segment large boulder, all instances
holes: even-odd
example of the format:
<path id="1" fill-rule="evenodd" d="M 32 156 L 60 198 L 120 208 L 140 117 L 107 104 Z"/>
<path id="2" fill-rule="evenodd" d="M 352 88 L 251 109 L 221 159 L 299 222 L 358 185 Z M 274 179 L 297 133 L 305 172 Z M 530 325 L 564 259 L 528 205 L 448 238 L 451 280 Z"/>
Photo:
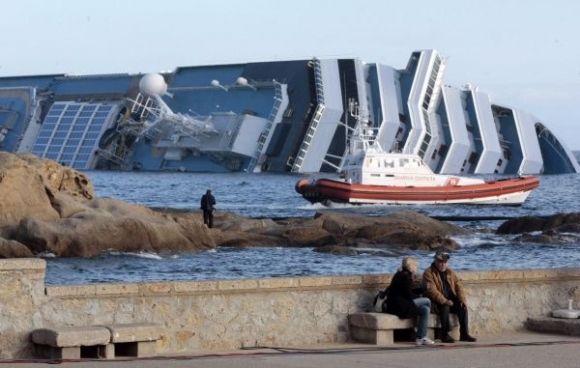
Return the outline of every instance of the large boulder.
<path id="1" fill-rule="evenodd" d="M 291 218 L 274 221 L 250 219 L 238 215 L 224 214 L 216 215 L 215 223 L 220 232 L 213 233 L 217 246 L 278 246 L 319 248 L 323 251 L 328 250 L 333 253 L 342 252 L 353 254 L 357 252 L 350 250 L 342 250 L 336 247 L 423 249 L 423 250 L 444 248 L 450 250 L 459 248 L 459 245 L 449 236 L 469 233 L 469 231 L 409 210 L 403 210 L 384 217 L 370 217 L 332 212 L 317 213 L 313 218 Z"/>
<path id="2" fill-rule="evenodd" d="M 58 165 L 52 162 L 39 159 L 34 160 L 35 156 L 27 155 L 16 155 L 0 151 L 0 226 L 7 226 L 16 225 L 23 217 L 32 216 L 40 220 L 52 221 L 60 218 L 58 212 L 52 207 L 51 198 L 58 189 L 59 185 L 66 181 L 70 181 L 70 170 L 57 169 Z M 64 185 L 67 189 L 70 185 Z M 88 190 L 93 189 L 89 186 Z"/>
<path id="3" fill-rule="evenodd" d="M 30 249 L 26 246 L 18 241 L 12 240 L 7 240 L 0 237 L 0 258 L 27 258 L 35 256 Z"/>
<path id="4" fill-rule="evenodd" d="M 359 248 L 391 248 L 428 250 L 444 248 L 450 250 L 459 248 L 459 244 L 449 237 L 453 235 L 466 234 L 470 231 L 429 217 L 417 212 L 408 210 L 402 210 L 383 217 L 368 217 L 348 215 L 336 213 L 326 213 L 318 215 L 322 222 L 323 230 L 341 237 L 342 245 Z"/>
<path id="5" fill-rule="evenodd" d="M 323 228 L 328 231 L 341 234 L 350 239 L 364 239 L 365 247 L 372 243 L 377 247 L 400 245 L 415 249 L 438 248 L 446 245 L 454 247 L 452 243 L 445 241 L 452 235 L 468 234 L 468 230 L 429 217 L 417 212 L 408 210 L 402 210 L 383 217 L 365 217 L 331 213 L 322 215 L 324 219 Z"/>
<path id="6" fill-rule="evenodd" d="M 201 222 L 182 216 L 177 220 L 141 206 L 128 204 L 111 198 L 102 198 L 89 201 L 78 211 L 68 217 L 49 222 L 28 217 L 22 219 L 15 231 L 14 239 L 26 245 L 35 253 L 50 253 L 59 256 L 73 256 L 82 257 L 93 256 L 111 250 L 134 252 L 172 253 L 214 248 L 215 244 L 209 234 L 208 230 Z"/>
<path id="7" fill-rule="evenodd" d="M 496 231 L 496 234 L 518 234 L 534 232 L 538 231 L 545 232 L 551 231 L 556 232 L 579 232 L 580 228 L 580 213 L 561 213 L 549 216 L 528 216 L 510 219 L 501 224 Z"/>
<path id="8" fill-rule="evenodd" d="M 0 257 L 29 257 L 36 254 L 49 253 L 59 256 L 93 256 L 111 250 L 138 252 L 170 253 L 201 250 L 216 247 L 215 241 L 199 216 L 189 213 L 166 213 L 108 198 L 96 198 L 92 183 L 88 176 L 50 160 L 45 160 L 29 154 L 12 154 L 0 151 Z"/>

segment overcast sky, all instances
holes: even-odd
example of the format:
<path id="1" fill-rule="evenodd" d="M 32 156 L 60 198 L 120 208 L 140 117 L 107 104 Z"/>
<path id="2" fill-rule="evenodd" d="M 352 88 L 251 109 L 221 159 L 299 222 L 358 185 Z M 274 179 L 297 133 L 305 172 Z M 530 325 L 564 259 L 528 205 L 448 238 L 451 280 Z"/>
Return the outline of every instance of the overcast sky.
<path id="1" fill-rule="evenodd" d="M 97 74 L 171 71 L 180 66 L 310 58 L 357 58 L 369 63 L 381 63 L 403 70 L 413 50 L 436 49 L 447 59 L 445 84 L 459 86 L 470 83 L 491 96 L 495 103 L 524 110 L 540 119 L 571 149 L 580 151 L 580 0 L 527 1 L 521 0 L 368 0 L 359 2 L 334 0 L 167 0 L 160 1 L 114 0 L 84 1 L 80 0 L 3 0 L 0 15 L 0 76 L 14 76 L 61 73 L 72 74 Z"/>

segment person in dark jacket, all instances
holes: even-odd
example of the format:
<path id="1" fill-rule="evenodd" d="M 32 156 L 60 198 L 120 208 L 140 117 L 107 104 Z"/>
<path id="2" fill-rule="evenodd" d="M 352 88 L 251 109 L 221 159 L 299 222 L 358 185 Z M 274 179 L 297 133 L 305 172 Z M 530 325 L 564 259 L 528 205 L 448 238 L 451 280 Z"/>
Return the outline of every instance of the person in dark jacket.
<path id="1" fill-rule="evenodd" d="M 417 325 L 417 332 L 416 345 L 430 345 L 435 343 L 426 336 L 431 303 L 429 299 L 424 297 L 420 297 L 421 288 L 413 289 L 412 284 L 413 284 L 412 275 L 417 271 L 418 265 L 417 259 L 410 257 L 405 257 L 402 261 L 402 265 L 392 279 L 388 291 L 386 313 L 393 314 L 403 319 L 419 317 Z"/>
<path id="2" fill-rule="evenodd" d="M 469 334 L 467 296 L 460 280 L 457 276 L 448 266 L 449 254 L 441 251 L 437 251 L 434 257 L 434 261 L 428 269 L 426 269 L 423 275 L 423 280 L 426 287 L 426 293 L 433 303 L 433 312 L 439 315 L 441 323 L 441 341 L 445 343 L 451 343 L 455 342 L 454 338 L 449 335 L 450 328 L 449 313 L 453 313 L 457 315 L 460 327 L 460 341 L 475 342 L 477 339 Z"/>
<path id="3" fill-rule="evenodd" d="M 203 212 L 203 216 L 204 224 L 208 226 L 208 228 L 213 228 L 213 220 L 216 202 L 215 198 L 212 194 L 211 190 L 209 188 L 201 198 L 201 202 L 200 207 Z"/>

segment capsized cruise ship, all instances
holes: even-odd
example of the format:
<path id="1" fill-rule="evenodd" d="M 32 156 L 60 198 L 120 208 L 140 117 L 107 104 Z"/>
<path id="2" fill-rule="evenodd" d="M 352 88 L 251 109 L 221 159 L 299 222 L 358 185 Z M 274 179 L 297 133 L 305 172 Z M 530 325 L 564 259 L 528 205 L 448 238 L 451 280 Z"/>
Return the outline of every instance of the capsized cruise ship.
<path id="1" fill-rule="evenodd" d="M 414 51 L 404 69 L 353 59 L 321 59 L 257 62 L 237 64 L 178 67 L 172 72 L 139 74 L 74 75 L 61 74 L 9 77 L 0 77 L 0 150 L 12 152 L 30 152 L 80 170 L 147 170 L 154 171 L 314 173 L 339 171 L 347 149 L 348 139 L 357 122 L 347 112 L 349 103 L 356 102 L 383 148 L 418 154 L 438 174 L 551 174 L 580 172 L 579 164 L 569 149 L 550 130 L 547 124 L 527 112 L 500 104 L 474 86 L 449 86 L 444 83 L 446 59 L 435 50 Z"/>

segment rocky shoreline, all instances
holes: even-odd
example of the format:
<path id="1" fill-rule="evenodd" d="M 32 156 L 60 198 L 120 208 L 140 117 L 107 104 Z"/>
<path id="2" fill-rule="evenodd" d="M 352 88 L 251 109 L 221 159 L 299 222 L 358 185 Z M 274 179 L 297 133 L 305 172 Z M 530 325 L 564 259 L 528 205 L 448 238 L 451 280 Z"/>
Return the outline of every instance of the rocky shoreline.
<path id="1" fill-rule="evenodd" d="M 50 160 L 41 159 L 33 155 L 0 152 L 0 258 L 20 258 L 51 254 L 58 257 L 89 257 L 113 250 L 128 252 L 153 252 L 161 254 L 192 252 L 226 246 L 233 247 L 279 246 L 288 247 L 311 247 L 324 252 L 355 255 L 358 247 L 396 250 L 409 249 L 431 250 L 444 248 L 451 251 L 460 247 L 450 236 L 474 232 L 427 216 L 414 211 L 403 210 L 384 217 L 369 217 L 329 212 L 319 213 L 310 218 L 260 219 L 249 218 L 232 213 L 217 212 L 215 216 L 215 228 L 209 229 L 203 224 L 201 212 L 163 208 L 152 208 L 131 204 L 112 198 L 97 198 L 90 177 Z M 496 231 L 500 234 L 519 234 L 515 241 L 555 243 L 569 241 L 580 234 L 580 214 L 561 214 L 548 217 L 526 217 L 506 220 Z"/>

